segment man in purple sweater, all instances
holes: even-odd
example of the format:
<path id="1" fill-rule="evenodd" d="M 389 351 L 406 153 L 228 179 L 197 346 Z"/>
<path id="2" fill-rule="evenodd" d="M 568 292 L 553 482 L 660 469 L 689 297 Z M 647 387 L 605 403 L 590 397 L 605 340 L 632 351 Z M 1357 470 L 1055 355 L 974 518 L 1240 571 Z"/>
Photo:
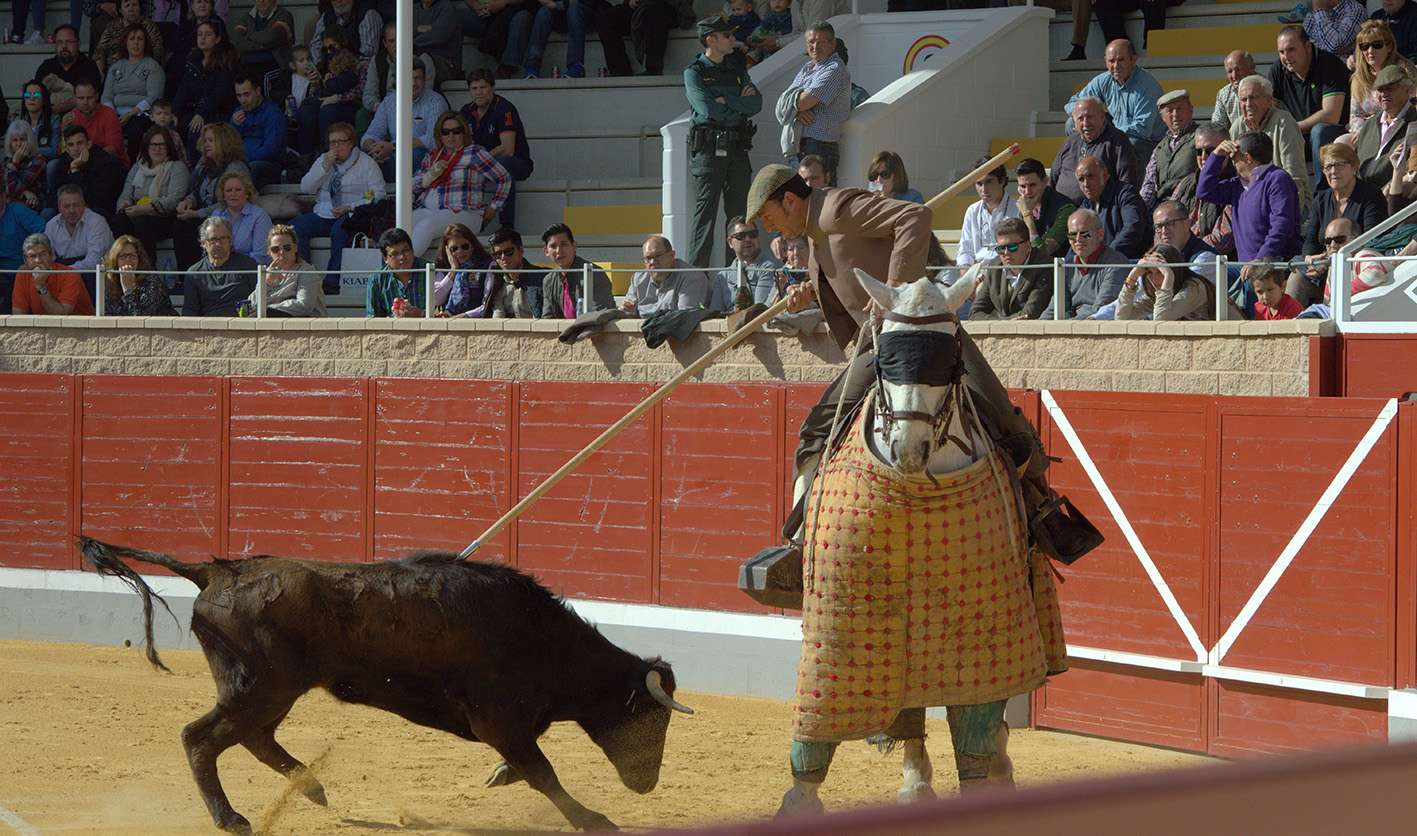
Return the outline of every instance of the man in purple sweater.
<path id="1" fill-rule="evenodd" d="M 1233 230 L 1237 254 L 1242 263 L 1268 257 L 1287 261 L 1302 250 L 1298 189 L 1292 177 L 1283 169 L 1273 165 L 1273 142 L 1266 133 L 1251 132 L 1221 143 L 1206 161 L 1199 174 L 1196 195 L 1201 200 L 1233 207 Z M 1227 157 L 1233 162 L 1239 176 L 1221 179 Z"/>

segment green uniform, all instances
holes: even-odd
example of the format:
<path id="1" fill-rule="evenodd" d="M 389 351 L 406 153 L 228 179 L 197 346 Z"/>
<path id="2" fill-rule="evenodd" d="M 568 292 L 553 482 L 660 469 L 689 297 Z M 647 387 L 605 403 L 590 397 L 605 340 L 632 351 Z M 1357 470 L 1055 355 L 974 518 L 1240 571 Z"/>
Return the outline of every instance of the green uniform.
<path id="1" fill-rule="evenodd" d="M 744 60 L 738 53 L 732 53 L 717 65 L 705 55 L 700 55 L 684 71 L 685 85 L 693 122 L 690 137 L 690 158 L 695 200 L 689 260 L 699 268 L 720 266 L 714 257 L 714 228 L 722 195 L 725 215 L 730 218 L 743 213 L 752 172 L 748 151 L 751 146 L 750 118 L 762 109 L 762 94 L 754 87 L 750 95 L 742 95 L 743 88 L 751 82 Z"/>

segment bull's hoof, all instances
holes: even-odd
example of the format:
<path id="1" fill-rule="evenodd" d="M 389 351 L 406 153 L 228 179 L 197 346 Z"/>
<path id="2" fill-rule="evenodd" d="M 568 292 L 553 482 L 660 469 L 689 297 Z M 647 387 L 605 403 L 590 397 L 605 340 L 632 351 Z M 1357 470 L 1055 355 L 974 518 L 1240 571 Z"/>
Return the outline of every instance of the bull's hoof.
<path id="1" fill-rule="evenodd" d="M 253 831 L 249 821 L 243 816 L 238 813 L 233 812 L 216 822 L 217 826 L 221 829 L 236 836 L 253 836 Z"/>
<path id="2" fill-rule="evenodd" d="M 493 769 L 485 781 L 485 786 L 489 788 L 509 785 L 524 780 L 517 772 L 504 761 L 500 761 Z"/>
<path id="3" fill-rule="evenodd" d="M 918 781 L 901 787 L 898 793 L 898 801 L 902 804 L 910 804 L 918 802 L 934 800 L 937 796 L 931 785 L 923 781 Z"/>
<path id="4" fill-rule="evenodd" d="M 774 818 L 780 818 L 803 815 L 816 815 L 824 812 L 824 806 L 817 794 L 819 785 L 798 780 L 794 780 L 794 785 L 783 797 L 780 807 Z"/>

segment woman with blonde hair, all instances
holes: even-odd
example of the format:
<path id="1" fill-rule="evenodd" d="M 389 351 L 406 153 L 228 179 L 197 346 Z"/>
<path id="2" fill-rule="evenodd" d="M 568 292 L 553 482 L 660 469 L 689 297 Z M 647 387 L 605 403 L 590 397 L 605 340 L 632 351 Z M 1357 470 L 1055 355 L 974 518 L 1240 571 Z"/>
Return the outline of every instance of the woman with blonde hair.
<path id="1" fill-rule="evenodd" d="M 1348 132 L 1338 139 L 1350 145 L 1355 141 L 1356 135 L 1368 118 L 1380 112 L 1381 108 L 1376 99 L 1373 83 L 1378 73 L 1387 66 L 1397 65 L 1407 72 L 1408 77 L 1417 80 L 1417 67 L 1398 53 L 1394 36 L 1387 22 L 1379 20 L 1370 20 L 1363 23 L 1357 34 L 1352 59 L 1354 65 L 1350 85 L 1350 118 L 1346 128 Z"/>
<path id="2" fill-rule="evenodd" d="M 869 190 L 879 192 L 887 197 L 919 204 L 925 204 L 925 198 L 919 191 L 911 188 L 903 160 L 898 154 L 892 151 L 882 151 L 874 158 L 867 171 L 867 186 Z"/>
<path id="3" fill-rule="evenodd" d="M 3 164 L 0 169 L 3 174 L 3 186 L 6 199 L 22 203 L 32 210 L 38 211 L 40 207 L 40 198 L 45 192 L 45 179 L 46 161 L 39 151 L 35 133 L 28 121 L 20 117 L 6 130 Z"/>
<path id="4" fill-rule="evenodd" d="M 154 268 L 141 242 L 133 235 L 122 235 L 117 238 L 102 259 L 105 287 L 105 316 L 176 316 L 167 287 L 161 277 L 151 272 Z"/>
<path id="5" fill-rule="evenodd" d="M 184 271 L 202 257 L 198 242 L 198 228 L 220 205 L 220 196 L 217 190 L 218 181 L 223 175 L 234 172 L 250 173 L 244 155 L 244 149 L 239 135 L 231 125 L 224 123 L 212 123 L 202 128 L 198 163 L 191 171 L 188 197 L 178 204 L 176 212 L 177 221 L 174 231 L 174 248 L 177 269 Z"/>
<path id="6" fill-rule="evenodd" d="M 259 264 L 269 263 L 270 257 L 268 238 L 272 224 L 269 213 L 253 202 L 258 193 L 249 175 L 243 171 L 231 171 L 218 178 L 217 189 L 222 205 L 213 212 L 211 216 L 225 220 L 231 226 L 233 239 L 232 250 L 248 255 Z"/>
<path id="7" fill-rule="evenodd" d="M 436 147 L 425 155 L 414 177 L 413 208 L 410 233 L 415 254 L 422 254 L 438 234 L 451 223 L 476 224 L 478 228 L 497 215 L 510 194 L 513 179 L 499 163 L 473 141 L 466 120 L 458 113 L 448 109 L 438 119 L 435 134 Z M 495 184 L 495 194 L 490 203 L 483 203 L 483 182 Z"/>
<path id="8" fill-rule="evenodd" d="M 280 224 L 269 227 L 267 248 L 270 264 L 265 274 L 267 314 L 273 317 L 324 317 L 327 313 L 323 288 L 323 274 L 298 256 L 298 234 L 291 226 Z M 260 290 L 257 286 L 248 299 L 254 311 Z"/>

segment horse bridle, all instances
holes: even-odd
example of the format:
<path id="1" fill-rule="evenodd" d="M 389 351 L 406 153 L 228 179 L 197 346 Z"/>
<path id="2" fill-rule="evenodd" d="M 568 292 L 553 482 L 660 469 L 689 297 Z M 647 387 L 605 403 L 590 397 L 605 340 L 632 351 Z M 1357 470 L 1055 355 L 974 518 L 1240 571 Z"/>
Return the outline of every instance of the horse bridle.
<path id="1" fill-rule="evenodd" d="M 962 370 L 962 355 L 958 331 L 960 324 L 958 316 L 953 311 L 921 316 L 911 316 L 888 310 L 879 314 L 882 320 L 912 325 L 928 325 L 946 323 L 953 323 L 957 329 L 953 337 L 955 348 L 955 366 L 950 376 L 953 391 L 948 394 L 937 411 L 933 414 L 912 410 L 891 410 L 884 386 L 884 378 L 877 363 L 875 370 L 877 395 L 875 408 L 879 419 L 877 430 L 883 440 L 888 438 L 893 422 L 897 420 L 912 420 L 924 422 L 932 427 L 937 443 L 953 442 L 961 449 L 972 455 L 973 451 L 968 441 L 949 434 L 947 429 L 959 403 L 958 381 Z M 880 334 L 879 322 L 872 321 L 878 357 L 880 349 Z"/>

